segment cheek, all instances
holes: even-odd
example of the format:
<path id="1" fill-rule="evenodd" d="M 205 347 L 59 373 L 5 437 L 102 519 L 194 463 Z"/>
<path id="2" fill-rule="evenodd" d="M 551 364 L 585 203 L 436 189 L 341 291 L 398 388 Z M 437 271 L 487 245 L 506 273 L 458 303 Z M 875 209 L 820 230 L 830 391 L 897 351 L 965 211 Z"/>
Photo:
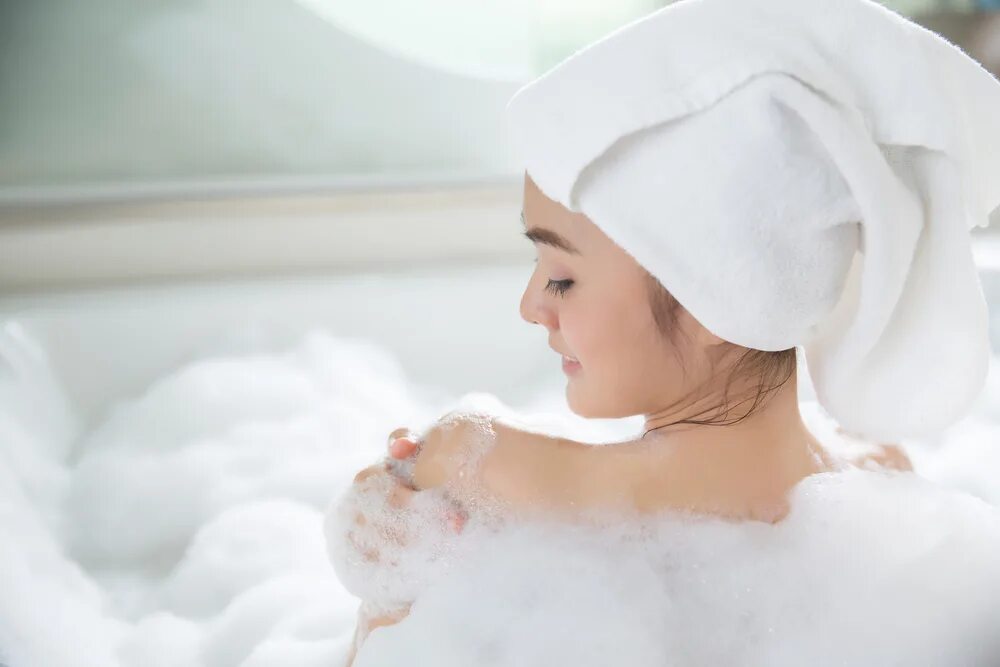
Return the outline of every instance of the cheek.
<path id="1" fill-rule="evenodd" d="M 566 345 L 567 353 L 579 359 L 583 366 L 596 366 L 607 353 L 606 351 L 613 342 L 602 319 L 594 316 L 595 310 L 585 306 L 563 309 L 560 313 L 559 319 L 561 335 Z"/>
<path id="2" fill-rule="evenodd" d="M 600 317 L 594 317 L 585 322 L 574 322 L 572 328 L 576 335 L 575 340 L 566 337 L 568 345 L 576 342 L 578 354 L 585 371 L 589 360 L 591 377 L 598 376 L 609 389 L 631 395 L 662 383 L 665 378 L 676 376 L 677 360 L 671 350 L 671 343 L 660 333 L 646 302 L 632 303 L 619 300 L 615 303 L 608 303 Z"/>
<path id="3" fill-rule="evenodd" d="M 602 302 L 601 304 L 573 304 L 573 308 L 563 310 L 560 314 L 560 329 L 569 353 L 579 359 L 585 371 L 591 376 L 598 374 L 610 381 L 614 375 L 626 375 L 633 371 L 643 357 L 650 343 L 648 332 L 643 331 L 644 323 L 635 312 L 631 312 L 621 303 Z"/>
<path id="4" fill-rule="evenodd" d="M 567 399 L 571 409 L 582 416 L 596 418 L 620 418 L 643 413 L 650 403 L 650 396 L 657 393 L 657 383 L 664 370 L 653 346 L 657 344 L 641 317 L 627 311 L 624 304 L 617 304 L 601 311 L 593 310 L 582 313 L 567 313 L 560 319 L 563 337 L 570 352 L 579 358 L 582 366 L 578 375 L 568 378 Z M 590 316 L 597 311 L 599 316 Z"/>

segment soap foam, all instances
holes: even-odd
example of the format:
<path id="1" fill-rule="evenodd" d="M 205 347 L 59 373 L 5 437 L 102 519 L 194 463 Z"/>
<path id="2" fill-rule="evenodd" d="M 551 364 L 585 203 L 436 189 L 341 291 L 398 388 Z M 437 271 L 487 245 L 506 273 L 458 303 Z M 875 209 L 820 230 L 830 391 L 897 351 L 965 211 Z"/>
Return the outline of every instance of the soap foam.
<path id="1" fill-rule="evenodd" d="M 852 469 L 807 477 L 793 490 L 791 514 L 776 525 L 665 513 L 627 518 L 615 527 L 521 520 L 500 530 L 471 523 L 456 548 L 453 567 L 417 597 L 404 621 L 373 631 L 356 658 L 355 667 L 402 664 L 507 666 L 716 664 L 749 665 L 1000 665 L 996 613 L 1000 600 L 1000 511 L 980 500 L 942 488 L 911 473 L 883 473 Z"/>
<path id="2" fill-rule="evenodd" d="M 316 332 L 286 350 L 192 359 L 113 405 L 91 425 L 81 424 L 41 348 L 26 330 L 8 322 L 0 332 L 0 594 L 0 662 L 11 667 L 304 667 L 341 665 L 351 646 L 360 598 L 347 589 L 328 560 L 323 513 L 350 488 L 356 472 L 384 458 L 386 435 L 402 425 L 419 432 L 454 407 L 514 418 L 547 432 L 588 442 L 605 442 L 636 432 L 636 423 L 581 419 L 565 411 L 562 377 L 513 410 L 488 393 L 447 400 L 423 398 L 383 348 Z M 997 626 L 996 537 L 997 488 L 1000 387 L 996 373 L 978 409 L 933 447 L 903 442 L 921 475 L 815 476 L 798 487 L 789 516 L 778 525 L 657 519 L 574 525 L 546 521 L 500 522 L 485 520 L 489 507 L 471 514 L 461 535 L 428 530 L 422 547 L 434 553 L 436 539 L 451 541 L 433 566 L 397 584 L 425 583 L 416 595 L 409 616 L 393 626 L 375 628 L 361 649 L 356 666 L 411 664 L 687 664 L 793 664 L 845 664 L 998 665 L 988 641 Z M 445 497 L 417 493 L 409 520 L 438 521 Z M 964 634 L 969 655 L 944 656 L 945 643 Z M 423 568 L 408 551 L 394 556 L 397 566 Z M 811 430 L 825 427 L 805 402 L 803 413 Z"/>

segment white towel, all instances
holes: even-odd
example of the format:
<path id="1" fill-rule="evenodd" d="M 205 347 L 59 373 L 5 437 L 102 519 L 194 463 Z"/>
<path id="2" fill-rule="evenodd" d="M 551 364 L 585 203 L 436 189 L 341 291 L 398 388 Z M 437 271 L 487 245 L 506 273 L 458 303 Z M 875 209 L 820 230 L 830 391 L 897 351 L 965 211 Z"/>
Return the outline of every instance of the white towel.
<path id="1" fill-rule="evenodd" d="M 617 30 L 576 53 L 517 92 L 507 106 L 510 134 L 532 179 L 548 197 L 589 218 L 660 281 L 702 325 L 728 342 L 767 351 L 802 346 L 818 401 L 847 431 L 884 441 L 935 433 L 964 415 L 984 385 L 990 355 L 987 306 L 972 255 L 970 229 L 987 224 L 990 212 L 1000 204 L 1000 83 L 978 63 L 942 37 L 869 0 L 681 0 Z"/>

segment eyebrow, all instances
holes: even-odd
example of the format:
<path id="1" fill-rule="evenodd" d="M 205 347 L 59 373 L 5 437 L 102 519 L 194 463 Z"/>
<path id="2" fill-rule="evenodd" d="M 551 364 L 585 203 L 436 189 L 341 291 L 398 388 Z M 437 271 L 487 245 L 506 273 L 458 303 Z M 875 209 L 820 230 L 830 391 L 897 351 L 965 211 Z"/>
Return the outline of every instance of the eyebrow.
<path id="1" fill-rule="evenodd" d="M 562 236 L 554 231 L 548 229 L 537 227 L 533 227 L 523 232 L 523 235 L 534 243 L 539 243 L 551 246 L 572 254 L 581 255 L 580 251 Z M 522 225 L 526 226 L 526 222 L 523 210 L 521 216 Z"/>

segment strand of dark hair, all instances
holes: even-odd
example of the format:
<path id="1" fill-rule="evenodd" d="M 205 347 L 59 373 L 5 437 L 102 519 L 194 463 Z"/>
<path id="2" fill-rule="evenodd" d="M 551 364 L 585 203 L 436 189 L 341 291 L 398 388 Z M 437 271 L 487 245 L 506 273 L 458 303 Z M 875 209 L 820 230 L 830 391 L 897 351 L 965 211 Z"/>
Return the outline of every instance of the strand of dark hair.
<path id="1" fill-rule="evenodd" d="M 738 423 L 753 414 L 766 400 L 768 396 L 779 389 L 795 374 L 797 367 L 795 347 L 777 351 L 768 351 L 746 348 L 732 366 L 724 388 L 723 401 L 716 414 L 726 416 L 736 407 L 753 399 L 753 404 L 743 416 L 731 421 L 711 419 L 706 420 L 684 419 L 662 425 L 656 428 L 677 424 L 728 425 Z M 670 342 L 682 370 L 686 370 L 683 356 L 678 354 L 677 335 L 680 331 L 677 325 L 677 314 L 682 305 L 656 278 L 647 272 L 649 303 L 658 329 Z M 758 378 L 754 395 L 730 405 L 730 388 L 736 380 Z M 710 408 L 691 416 L 699 416 L 709 412 Z M 715 377 L 714 371 L 709 380 Z"/>

